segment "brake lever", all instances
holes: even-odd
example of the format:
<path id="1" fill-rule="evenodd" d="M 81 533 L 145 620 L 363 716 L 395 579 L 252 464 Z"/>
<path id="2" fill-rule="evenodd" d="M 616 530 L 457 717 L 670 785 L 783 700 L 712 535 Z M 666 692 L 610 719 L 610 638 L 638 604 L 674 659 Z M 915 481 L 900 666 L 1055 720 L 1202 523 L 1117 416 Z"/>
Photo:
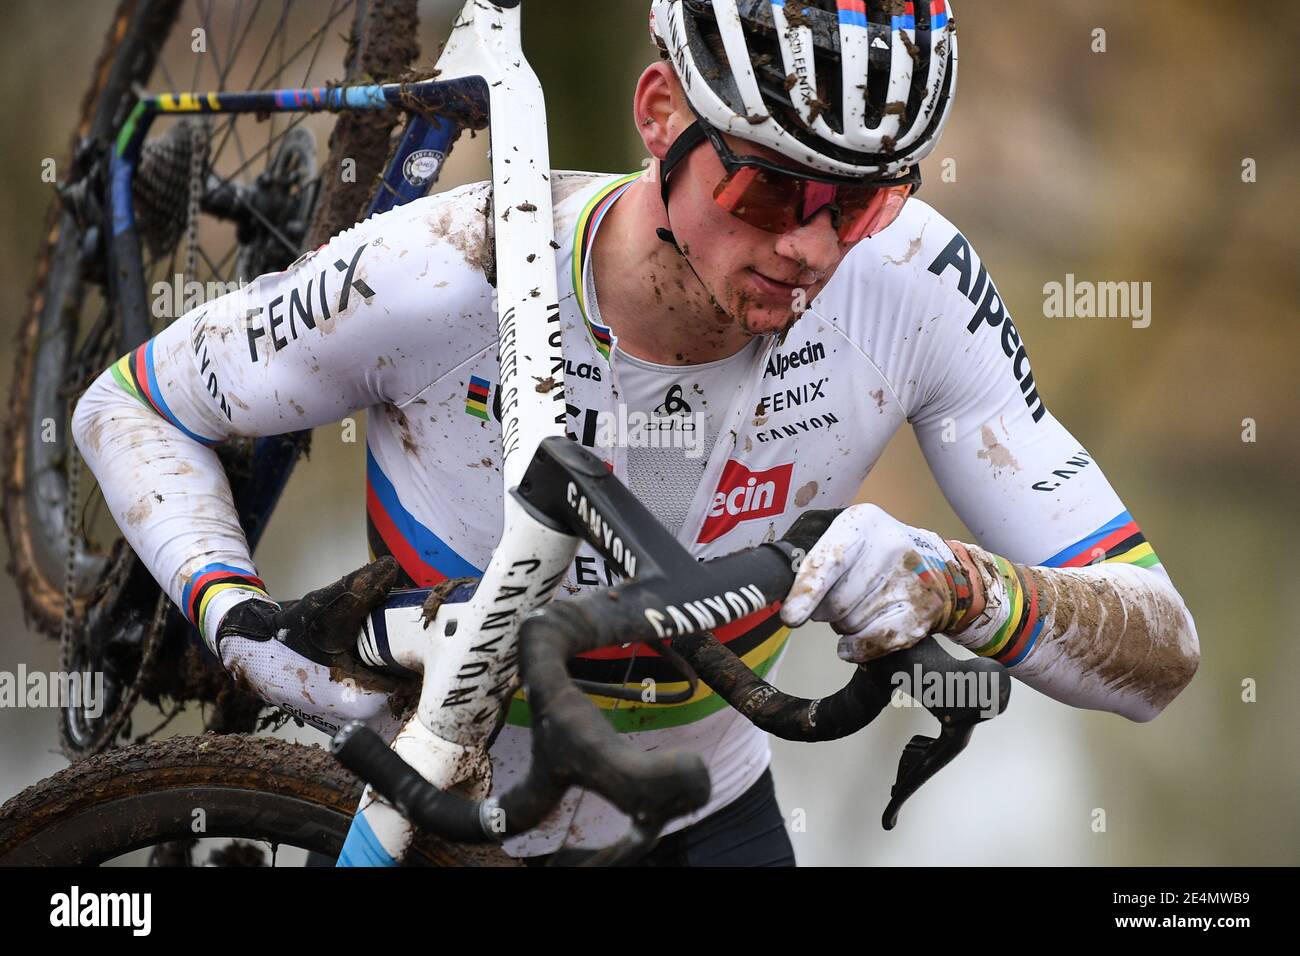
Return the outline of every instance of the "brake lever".
<path id="1" fill-rule="evenodd" d="M 904 651 L 897 652 L 859 666 L 880 686 L 891 686 L 895 675 L 899 673 L 900 655 L 911 665 L 913 673 L 955 675 L 964 682 L 986 675 L 996 688 L 996 706 L 992 713 L 979 705 L 927 704 L 924 698 L 924 688 L 920 688 L 921 696 L 911 695 L 941 723 L 938 738 L 916 735 L 910 740 L 900 757 L 896 780 L 891 789 L 891 797 L 882 816 L 882 825 L 885 830 L 893 829 L 904 802 L 967 746 L 977 724 L 1001 714 L 1010 702 L 1011 682 L 1000 665 L 986 658 L 960 659 L 952 656 L 932 636 Z"/>
<path id="2" fill-rule="evenodd" d="M 890 791 L 890 799 L 882 815 L 882 828 L 888 831 L 894 828 L 903 803 L 924 784 L 966 747 L 973 733 L 974 722 L 961 724 L 950 724 L 942 727 L 938 739 L 920 735 L 913 736 L 900 757 L 897 778 Z"/>
<path id="3" fill-rule="evenodd" d="M 878 694 L 892 695 L 894 676 L 903 668 L 910 668 L 918 684 L 924 685 L 923 674 L 939 673 L 949 687 L 948 674 L 964 682 L 987 675 L 997 689 L 997 707 L 992 714 L 977 706 L 929 705 L 925 703 L 923 686 L 914 698 L 940 721 L 939 737 L 914 736 L 904 748 L 890 799 L 882 816 L 882 827 L 888 831 L 895 826 L 903 803 L 967 746 L 977 724 L 1003 713 L 1009 702 L 1011 682 L 1004 674 L 1001 666 L 988 659 L 960 659 L 952 656 L 931 636 L 910 648 L 887 655 L 860 667 L 870 678 Z M 816 543 L 841 511 L 835 510 L 804 512 L 777 545 L 792 558 L 802 558 Z"/>

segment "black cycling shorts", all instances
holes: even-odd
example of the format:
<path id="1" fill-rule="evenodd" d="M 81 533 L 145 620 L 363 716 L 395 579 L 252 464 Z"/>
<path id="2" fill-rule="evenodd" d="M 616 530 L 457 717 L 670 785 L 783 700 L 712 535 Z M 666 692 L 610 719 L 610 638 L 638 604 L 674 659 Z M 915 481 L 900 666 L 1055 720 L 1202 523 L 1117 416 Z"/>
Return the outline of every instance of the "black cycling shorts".
<path id="1" fill-rule="evenodd" d="M 664 837 L 639 865 L 656 867 L 675 866 L 710 867 L 770 867 L 795 866 L 794 852 L 782 814 L 777 804 L 770 767 L 748 790 L 735 800 L 702 820 Z M 527 865 L 543 865 L 549 856 L 536 856 L 523 859 Z"/>

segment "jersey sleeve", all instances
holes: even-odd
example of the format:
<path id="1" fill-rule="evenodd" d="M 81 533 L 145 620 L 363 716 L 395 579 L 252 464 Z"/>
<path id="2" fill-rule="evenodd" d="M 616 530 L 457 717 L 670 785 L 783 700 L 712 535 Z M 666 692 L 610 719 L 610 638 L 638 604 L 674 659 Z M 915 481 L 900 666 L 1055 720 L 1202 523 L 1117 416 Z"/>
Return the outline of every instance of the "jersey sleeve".
<path id="1" fill-rule="evenodd" d="M 491 259 L 486 223 L 486 190 L 481 183 L 408 204 L 349 228 L 281 272 L 268 274 L 190 310 L 104 371 L 75 406 L 72 433 L 123 534 L 160 584 L 209 640 L 221 613 L 237 600 L 266 593 L 248 552 L 226 478 L 213 448 L 228 437 L 284 434 L 327 424 L 374 405 L 403 403 L 495 339 L 494 292 L 484 273 Z"/>
<path id="2" fill-rule="evenodd" d="M 400 207 L 344 231 L 282 272 L 270 273 L 186 313 L 157 336 L 114 364 L 110 374 L 121 389 L 194 440 L 208 445 L 234 435 L 273 435 L 330 423 L 360 409 L 383 403 L 400 405 L 488 341 L 494 333 L 492 289 L 483 275 L 480 260 L 460 248 L 476 244 L 486 247 L 482 218 L 475 219 L 473 191 L 464 189 Z"/>
<path id="3" fill-rule="evenodd" d="M 975 537 L 985 587 L 998 595 L 976 622 L 953 639 L 1015 671 L 1016 677 L 1048 696 L 1072 706 L 1112 712 L 1140 722 L 1154 718 L 1188 684 L 1200 659 L 1194 620 L 1144 534 L 1087 449 L 1048 411 L 1022 336 L 987 269 L 964 236 L 928 206 L 910 201 L 903 217 L 874 240 L 860 244 L 835 306 L 848 335 L 885 375 L 945 496 Z"/>
<path id="4" fill-rule="evenodd" d="M 1089 451 L 1048 411 L 1022 336 L 988 269 L 964 236 L 937 211 L 914 199 L 896 225 L 858 246 L 844 264 L 851 268 L 833 306 L 847 333 L 885 374 L 913 427 L 921 448 L 945 496 L 981 546 L 1016 562 L 1042 566 L 1078 566 L 1104 561 L 1159 568 L 1158 558 Z"/>

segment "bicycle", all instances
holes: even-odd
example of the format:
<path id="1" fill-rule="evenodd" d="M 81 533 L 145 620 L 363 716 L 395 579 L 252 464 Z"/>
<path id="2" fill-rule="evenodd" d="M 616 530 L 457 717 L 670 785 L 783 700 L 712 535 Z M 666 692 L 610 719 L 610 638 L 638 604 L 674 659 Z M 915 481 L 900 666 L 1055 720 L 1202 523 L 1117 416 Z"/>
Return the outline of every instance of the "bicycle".
<path id="1" fill-rule="evenodd" d="M 792 584 L 797 563 L 833 518 L 831 511 L 804 515 L 782 540 L 700 564 L 661 526 L 596 457 L 567 439 L 552 409 L 562 355 L 547 334 L 547 318 L 557 309 L 554 267 L 546 253 L 553 243 L 543 94 L 519 47 L 519 0 L 468 1 L 437 66 L 438 80 L 305 91 L 254 92 L 224 98 L 236 109 L 266 109 L 290 101 L 312 105 L 397 107 L 412 114 L 373 203 L 409 201 L 435 181 L 438 170 L 410 189 L 400 179 L 417 149 L 445 155 L 462 129 L 490 129 L 497 262 L 513 264 L 497 270 L 505 517 L 502 538 L 481 580 L 421 600 L 392 602 L 361 636 L 338 635 L 339 651 L 354 643 L 356 656 L 369 665 L 419 674 L 419 705 L 391 746 L 358 724 L 337 733 L 332 751 L 369 786 L 356 804 L 357 783 L 322 763 L 324 752 L 251 738 L 181 738 L 93 757 L 21 795 L 0 811 L 0 862 L 98 862 L 153 841 L 185 841 L 196 787 L 221 809 L 215 835 L 305 843 L 318 852 L 338 854 L 343 822 L 405 862 L 502 862 L 499 856 L 468 857 L 467 847 L 493 845 L 540 822 L 573 784 L 601 793 L 634 821 L 626 837 L 606 849 L 560 851 L 553 863 L 613 864 L 633 862 L 650 849 L 665 823 L 705 804 L 709 775 L 698 755 L 633 752 L 591 705 L 564 665 L 575 654 L 626 641 L 646 642 L 683 673 L 692 692 L 701 679 L 757 726 L 790 740 L 828 740 L 855 732 L 875 717 L 892 697 L 891 674 L 901 669 L 970 675 L 1001 670 L 990 661 L 952 659 L 933 639 L 855 670 L 849 684 L 828 698 L 791 698 L 759 678 L 709 633 L 714 627 L 782 600 Z M 534 761 L 525 782 L 501 796 L 457 795 L 452 789 L 473 791 L 499 716 L 521 679 L 534 716 Z M 965 747 L 982 715 L 971 708 L 934 706 L 942 728 L 939 738 L 914 737 L 904 753 L 883 825 L 892 828 L 904 800 Z M 235 496 L 252 546 L 296 457 L 294 441 L 260 447 L 252 458 L 253 492 Z M 134 269 L 130 204 L 121 200 L 156 97 L 137 105 L 108 167 L 118 224 L 111 255 Z M 623 583 L 570 600 L 549 603 L 581 540 L 630 573 Z M 133 783 L 112 787 L 85 787 L 134 762 Z M 125 341 L 148 330 L 131 326 L 132 300 L 117 290 Z M 238 766 L 221 774 L 211 756 L 218 750 Z M 998 680 L 998 713 L 1007 706 L 1009 682 Z M 76 790 L 105 790 L 105 797 L 68 798 Z M 59 797 L 34 811 L 43 788 Z M 136 825 L 108 821 L 108 806 Z M 507 218 L 511 208 L 526 208 L 536 216 Z M 360 809 L 349 821 L 344 809 L 350 797 Z M 465 675 L 493 675 L 480 683 Z"/>

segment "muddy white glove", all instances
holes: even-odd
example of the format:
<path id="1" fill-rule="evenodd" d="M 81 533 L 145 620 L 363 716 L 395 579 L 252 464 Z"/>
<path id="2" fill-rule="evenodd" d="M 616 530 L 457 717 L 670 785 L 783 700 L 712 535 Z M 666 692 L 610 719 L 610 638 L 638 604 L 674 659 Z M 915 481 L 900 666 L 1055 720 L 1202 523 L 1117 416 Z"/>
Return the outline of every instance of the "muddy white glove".
<path id="1" fill-rule="evenodd" d="M 218 653 L 227 671 L 249 684 L 264 700 L 330 734 L 350 720 L 361 720 L 388 739 L 400 728 L 405 709 L 413 703 L 419 686 L 363 667 L 351 652 L 367 615 L 383 603 L 399 572 L 395 560 L 387 555 L 330 584 L 282 606 L 271 601 L 254 598 L 235 605 L 222 619 L 217 630 Z"/>
<path id="2" fill-rule="evenodd" d="M 960 626 L 971 603 L 970 579 L 949 543 L 932 532 L 907 526 L 872 504 L 859 504 L 848 508 L 836 518 L 801 564 L 781 611 L 782 622 L 794 628 L 810 619 L 828 622 L 841 636 L 837 649 L 841 659 L 861 663 L 910 646 L 929 635 Z"/>

